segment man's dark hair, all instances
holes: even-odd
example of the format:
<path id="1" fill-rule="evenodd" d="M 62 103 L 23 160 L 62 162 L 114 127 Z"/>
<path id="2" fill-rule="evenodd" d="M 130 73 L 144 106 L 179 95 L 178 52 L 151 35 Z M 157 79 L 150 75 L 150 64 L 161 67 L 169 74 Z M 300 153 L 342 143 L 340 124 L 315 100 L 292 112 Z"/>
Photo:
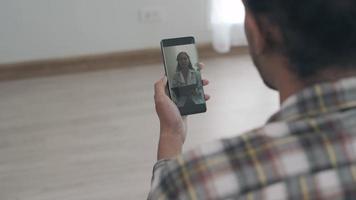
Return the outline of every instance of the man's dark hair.
<path id="1" fill-rule="evenodd" d="M 266 39 L 274 49 L 282 52 L 289 60 L 293 69 L 302 79 L 314 76 L 318 72 L 327 68 L 338 67 L 342 70 L 356 68 L 356 0 L 244 0 L 247 7 L 256 17 L 259 23 L 262 18 L 267 19 L 268 23 L 277 27 L 281 34 L 282 40 L 279 44 L 270 37 Z M 258 23 L 263 32 L 265 24 Z"/>

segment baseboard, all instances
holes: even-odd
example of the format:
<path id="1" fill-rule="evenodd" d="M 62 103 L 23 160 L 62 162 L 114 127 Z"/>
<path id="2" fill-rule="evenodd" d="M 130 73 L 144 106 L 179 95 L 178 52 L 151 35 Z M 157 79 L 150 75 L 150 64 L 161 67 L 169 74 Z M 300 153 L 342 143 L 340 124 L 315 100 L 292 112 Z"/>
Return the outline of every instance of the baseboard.
<path id="1" fill-rule="evenodd" d="M 160 49 L 147 49 L 145 50 L 139 50 L 135 51 L 111 53 L 105 54 L 74 57 L 70 58 L 54 59 L 33 61 L 7 64 L 0 64 L 0 81 L 20 79 L 66 74 L 78 73 L 97 70 L 112 69 L 124 67 L 129 67 L 148 64 L 153 64 L 162 62 Z M 214 57 L 247 54 L 248 51 L 247 47 L 234 47 L 228 54 L 219 54 L 215 52 L 210 44 L 203 45 L 199 45 L 198 49 L 201 60 Z"/>

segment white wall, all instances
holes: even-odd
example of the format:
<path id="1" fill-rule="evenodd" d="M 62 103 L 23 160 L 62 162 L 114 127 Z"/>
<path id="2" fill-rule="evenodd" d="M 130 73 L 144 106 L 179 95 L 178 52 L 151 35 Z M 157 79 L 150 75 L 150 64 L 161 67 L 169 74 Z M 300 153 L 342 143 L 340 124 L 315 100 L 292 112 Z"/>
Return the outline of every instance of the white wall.
<path id="1" fill-rule="evenodd" d="M 0 63 L 72 56 L 98 53 L 113 52 L 154 47 L 158 47 L 160 39 L 170 37 L 192 35 L 196 36 L 198 42 L 204 43 L 210 41 L 210 32 L 208 31 L 207 0 L 181 0 L 177 1 L 171 0 L 0 0 Z M 139 21 L 138 13 L 140 9 L 147 7 L 159 7 L 164 11 L 165 19 L 160 23 L 144 24 Z"/>

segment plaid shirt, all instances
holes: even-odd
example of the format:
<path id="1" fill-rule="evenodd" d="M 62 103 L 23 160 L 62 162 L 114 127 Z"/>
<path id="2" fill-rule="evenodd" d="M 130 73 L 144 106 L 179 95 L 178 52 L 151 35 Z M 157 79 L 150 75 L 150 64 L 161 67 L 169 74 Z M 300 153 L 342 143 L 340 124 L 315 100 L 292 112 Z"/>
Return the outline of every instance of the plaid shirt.
<path id="1" fill-rule="evenodd" d="M 148 199 L 239 199 L 244 200 L 263 199 L 270 200 L 293 199 L 356 199 L 356 77 L 344 79 L 334 83 L 328 83 L 318 84 L 304 90 L 286 100 L 278 113 L 272 116 L 265 126 L 254 130 L 241 136 L 229 139 L 224 139 L 201 147 L 191 151 L 173 160 L 160 160 L 154 167 L 152 186 Z"/>

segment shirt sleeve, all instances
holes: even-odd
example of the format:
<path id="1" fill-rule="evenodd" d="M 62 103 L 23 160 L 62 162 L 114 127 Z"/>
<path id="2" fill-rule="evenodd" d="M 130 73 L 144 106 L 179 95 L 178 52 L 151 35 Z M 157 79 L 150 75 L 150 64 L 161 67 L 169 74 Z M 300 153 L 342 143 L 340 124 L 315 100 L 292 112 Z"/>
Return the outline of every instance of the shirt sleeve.
<path id="1" fill-rule="evenodd" d="M 154 165 L 153 170 L 151 182 L 151 189 L 156 188 L 159 184 L 159 180 L 161 179 L 162 173 L 162 172 L 165 168 L 167 164 L 167 162 L 170 162 L 170 160 L 161 160 L 159 161 Z"/>
<path id="2" fill-rule="evenodd" d="M 180 86 L 179 79 L 180 74 L 179 73 L 175 73 L 172 80 L 172 87 L 179 87 Z"/>
<path id="3" fill-rule="evenodd" d="M 202 148 L 199 147 L 189 151 L 171 160 L 161 160 L 156 163 L 153 168 L 153 175 L 151 183 L 151 188 L 148 199 L 150 200 L 183 199 L 197 199 L 198 195 L 202 199 L 214 199 L 219 194 L 213 194 L 212 191 L 207 192 L 208 188 L 214 187 L 211 181 L 212 181 L 211 173 L 210 169 L 218 165 L 224 167 L 220 169 L 227 169 L 226 167 L 225 159 L 219 153 L 222 147 L 220 142 L 216 143 L 214 141 L 215 145 L 211 145 L 207 144 Z M 217 174 L 227 173 L 225 171 L 221 173 L 216 169 Z M 218 175 L 214 175 L 214 177 L 218 177 Z M 206 194 L 201 194 L 206 192 Z"/>
<path id="4" fill-rule="evenodd" d="M 191 177 L 189 172 L 184 172 L 188 167 L 183 160 L 183 156 L 178 156 L 177 158 L 170 160 L 162 160 L 157 162 L 154 166 L 153 171 L 153 175 L 151 183 L 151 189 L 147 200 L 162 200 L 185 199 L 197 199 L 195 198 L 191 198 L 190 191 L 194 191 L 196 189 L 191 182 Z"/>
<path id="5" fill-rule="evenodd" d="M 158 196 L 161 196 L 160 192 L 160 182 L 163 176 L 163 172 L 167 170 L 167 164 L 173 160 L 166 159 L 162 159 L 164 160 L 160 160 L 154 165 L 153 170 L 151 182 L 151 189 L 148 198 L 148 200 L 158 199 Z"/>
<path id="6" fill-rule="evenodd" d="M 185 153 L 171 160 L 162 160 L 157 162 L 154 167 L 151 189 L 148 199 L 150 200 L 183 199 L 225 199 L 230 196 L 233 195 L 237 196 L 240 191 L 238 185 L 238 180 L 236 177 L 236 170 L 231 166 L 231 162 L 229 158 L 230 152 L 227 155 L 225 147 L 222 141 L 214 141 L 214 142 L 200 146 Z M 237 157 L 233 156 L 230 158 L 234 159 Z M 237 149 L 241 150 L 238 146 Z"/>

